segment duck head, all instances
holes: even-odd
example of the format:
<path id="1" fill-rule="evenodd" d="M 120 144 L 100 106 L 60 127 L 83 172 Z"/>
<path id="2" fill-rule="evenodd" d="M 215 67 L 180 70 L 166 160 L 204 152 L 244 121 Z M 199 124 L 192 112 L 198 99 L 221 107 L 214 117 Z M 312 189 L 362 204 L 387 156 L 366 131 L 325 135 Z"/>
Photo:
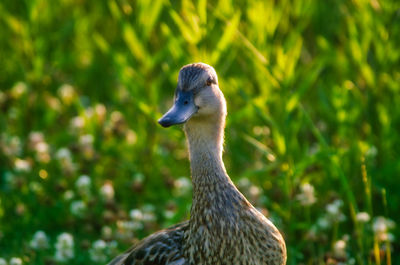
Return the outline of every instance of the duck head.
<path id="1" fill-rule="evenodd" d="M 182 67 L 179 73 L 178 82 L 175 94 L 174 105 L 158 120 L 159 124 L 165 127 L 184 123 L 190 120 L 193 121 L 213 120 L 221 116 L 225 117 L 226 113 L 226 104 L 223 95 L 218 86 L 218 77 L 213 67 L 203 63 L 194 63 Z"/>

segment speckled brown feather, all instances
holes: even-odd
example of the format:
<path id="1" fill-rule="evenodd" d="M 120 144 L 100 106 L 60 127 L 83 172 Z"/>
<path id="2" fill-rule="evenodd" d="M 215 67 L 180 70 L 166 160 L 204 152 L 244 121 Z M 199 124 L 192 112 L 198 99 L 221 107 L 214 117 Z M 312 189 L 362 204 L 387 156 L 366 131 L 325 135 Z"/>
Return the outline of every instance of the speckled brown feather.
<path id="1" fill-rule="evenodd" d="M 162 265 L 216 265 L 220 264 L 279 265 L 286 265 L 286 249 L 284 240 L 275 226 L 249 203 L 245 197 L 240 193 L 227 175 L 222 159 L 222 151 L 226 111 L 225 99 L 218 86 L 218 80 L 214 69 L 208 65 L 199 63 L 186 66 L 181 69 L 178 82 L 178 89 L 187 90 L 195 90 L 199 94 L 195 99 L 196 105 L 199 109 L 198 113 L 186 122 L 184 129 L 188 141 L 191 166 L 191 171 L 193 187 L 193 200 L 190 220 L 175 227 L 155 233 L 143 240 L 140 244 L 113 260 L 109 265 L 157 264 Z M 201 90 L 201 85 L 206 80 L 214 80 L 213 85 Z"/>
<path id="2" fill-rule="evenodd" d="M 139 244 L 133 247 L 110 262 L 109 265 L 144 265 L 159 264 L 178 265 L 185 264 L 183 259 L 182 248 L 183 235 L 188 228 L 188 221 L 187 221 L 171 227 L 167 229 L 159 231 L 142 240 Z"/>

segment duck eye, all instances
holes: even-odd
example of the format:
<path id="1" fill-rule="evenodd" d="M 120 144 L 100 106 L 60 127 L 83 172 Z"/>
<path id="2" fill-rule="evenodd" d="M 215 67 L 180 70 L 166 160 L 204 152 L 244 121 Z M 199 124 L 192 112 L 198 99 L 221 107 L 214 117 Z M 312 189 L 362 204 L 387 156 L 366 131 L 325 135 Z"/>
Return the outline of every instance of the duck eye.
<path id="1" fill-rule="evenodd" d="M 206 81 L 206 86 L 211 86 L 212 82 L 210 79 Z"/>

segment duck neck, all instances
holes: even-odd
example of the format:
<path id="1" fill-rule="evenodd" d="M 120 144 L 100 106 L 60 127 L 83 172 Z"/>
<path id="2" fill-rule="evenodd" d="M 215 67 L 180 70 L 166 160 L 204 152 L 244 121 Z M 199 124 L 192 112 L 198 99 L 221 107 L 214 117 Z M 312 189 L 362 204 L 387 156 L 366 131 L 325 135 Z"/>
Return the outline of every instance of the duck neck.
<path id="1" fill-rule="evenodd" d="M 191 220 L 194 225 L 204 222 L 196 219 L 200 216 L 207 216 L 211 214 L 214 216 L 234 216 L 237 209 L 240 208 L 241 202 L 246 201 L 242 194 L 237 190 L 226 172 L 222 158 L 222 151 L 224 128 L 224 124 L 225 118 L 220 121 L 215 121 L 211 123 L 202 123 L 194 121 L 189 121 L 185 126 L 185 132 L 188 138 L 191 167 L 191 171 L 193 187 L 193 202 L 191 212 Z"/>
<path id="2" fill-rule="evenodd" d="M 224 119 L 219 122 L 208 123 L 195 121 L 189 121 L 185 126 L 185 132 L 188 140 L 192 179 L 195 193 L 197 186 L 205 184 L 215 184 L 230 180 L 226 172 L 223 162 L 222 157 L 224 130 Z"/>

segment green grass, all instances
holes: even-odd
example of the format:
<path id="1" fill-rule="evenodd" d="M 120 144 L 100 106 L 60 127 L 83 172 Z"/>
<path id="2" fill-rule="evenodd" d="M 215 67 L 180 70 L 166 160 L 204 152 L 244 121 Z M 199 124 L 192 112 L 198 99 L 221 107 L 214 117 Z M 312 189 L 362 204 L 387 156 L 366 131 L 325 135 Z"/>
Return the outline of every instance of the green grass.
<path id="1" fill-rule="evenodd" d="M 219 76 L 219 81 L 228 103 L 228 113 L 224 161 L 232 178 L 257 206 L 275 222 L 284 235 L 288 249 L 288 264 L 400 264 L 398 240 L 400 233 L 392 223 L 376 217 L 383 216 L 399 223 L 400 191 L 400 2 L 393 0 L 285 1 L 193 1 L 169 2 L 165 0 L 144 1 L 4 0 L 0 5 L 0 256 L 7 260 L 19 256 L 25 264 L 58 264 L 55 258 L 57 236 L 64 232 L 73 234 L 75 258 L 67 264 L 94 264 L 90 254 L 107 260 L 141 238 L 156 230 L 188 218 L 191 200 L 190 190 L 180 191 L 179 185 L 186 187 L 181 177 L 190 178 L 184 135 L 180 128 L 163 129 L 155 122 L 171 104 L 179 68 L 185 64 L 200 61 L 213 65 Z M 43 230 L 49 238 L 49 248 L 35 251 L 29 243 L 37 230 Z M 306 206 L 298 199 L 305 182 L 314 186 L 316 202 Z M 135 228 L 127 229 L 130 209 L 141 209 L 147 221 L 134 219 Z M 108 199 L 99 191 L 105 183 L 113 186 L 116 195 Z M 78 177 L 85 174 L 91 177 L 91 185 L 79 188 L 76 184 Z M 337 199 L 344 201 L 338 209 L 343 219 L 328 214 Z M 108 244 L 93 255 L 93 242 L 103 239 Z M 366 212 L 372 219 L 364 223 L 357 218 L 358 212 Z M 44 138 L 35 143 L 31 132 L 41 132 Z M 61 148 L 71 153 L 60 159 Z M 80 211 L 70 207 L 84 204 Z M 344 242 L 344 253 L 339 252 Z M 389 234 L 389 240 L 381 239 Z"/>

